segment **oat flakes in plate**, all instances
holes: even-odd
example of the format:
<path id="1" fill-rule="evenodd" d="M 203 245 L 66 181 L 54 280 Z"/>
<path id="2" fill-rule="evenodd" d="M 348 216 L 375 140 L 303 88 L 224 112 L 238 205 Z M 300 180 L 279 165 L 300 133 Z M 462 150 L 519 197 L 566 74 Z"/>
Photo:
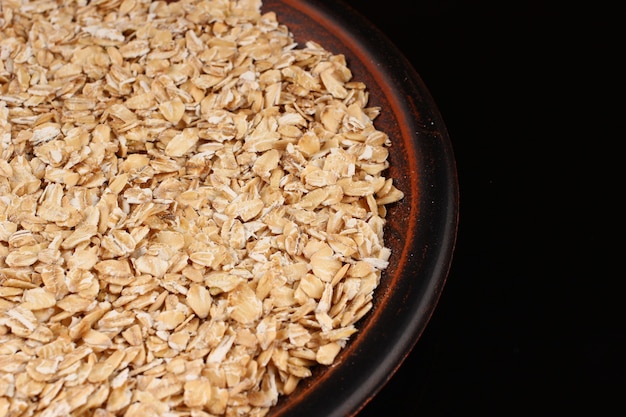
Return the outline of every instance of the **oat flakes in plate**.
<path id="1" fill-rule="evenodd" d="M 273 12 L 261 13 L 261 1 L 185 0 L 179 2 L 3 0 L 0 15 L 0 415 L 93 416 L 265 415 L 281 395 L 289 395 L 314 366 L 330 365 L 357 329 L 354 324 L 370 310 L 378 282 L 391 254 L 384 242 L 385 206 L 404 197 L 385 174 L 390 139 L 372 124 L 380 110 L 367 107 L 368 93 L 365 84 L 354 80 L 345 60 L 312 41 L 300 47 Z"/>

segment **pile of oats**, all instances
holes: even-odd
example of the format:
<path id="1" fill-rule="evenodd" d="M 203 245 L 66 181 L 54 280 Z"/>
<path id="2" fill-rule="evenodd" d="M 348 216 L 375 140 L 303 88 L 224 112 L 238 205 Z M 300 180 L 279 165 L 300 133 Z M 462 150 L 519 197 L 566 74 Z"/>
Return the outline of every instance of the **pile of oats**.
<path id="1" fill-rule="evenodd" d="M 383 240 L 386 206 L 404 196 L 383 173 L 388 166 L 389 137 L 372 125 L 379 109 L 367 107 L 367 86 L 353 80 L 343 55 L 334 55 L 312 41 L 300 47 L 273 12 L 261 13 L 261 0 L 183 0 L 175 2 L 136 0 L 1 0 L 0 17 L 0 416 L 263 416 L 318 365 L 330 365 L 356 330 L 355 324 L 372 306 L 372 296 L 391 255 Z"/>

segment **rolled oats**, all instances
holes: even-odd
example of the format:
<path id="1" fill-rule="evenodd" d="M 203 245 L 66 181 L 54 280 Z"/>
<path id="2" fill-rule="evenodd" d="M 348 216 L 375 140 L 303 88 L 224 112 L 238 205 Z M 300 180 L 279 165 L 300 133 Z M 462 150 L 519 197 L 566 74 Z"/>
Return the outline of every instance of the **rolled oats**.
<path id="1" fill-rule="evenodd" d="M 372 307 L 374 292 L 392 253 L 383 243 L 386 206 L 404 197 L 385 175 L 391 140 L 372 123 L 381 109 L 369 107 L 366 85 L 353 79 L 344 56 L 334 55 L 312 40 L 300 47 L 273 11 L 261 13 L 261 0 L 178 1 L 118 0 L 97 1 L 5 0 L 0 2 L 0 416 L 35 416 L 266 415 L 282 395 L 289 395 L 316 365 L 332 365 L 356 329 L 355 325 Z"/>

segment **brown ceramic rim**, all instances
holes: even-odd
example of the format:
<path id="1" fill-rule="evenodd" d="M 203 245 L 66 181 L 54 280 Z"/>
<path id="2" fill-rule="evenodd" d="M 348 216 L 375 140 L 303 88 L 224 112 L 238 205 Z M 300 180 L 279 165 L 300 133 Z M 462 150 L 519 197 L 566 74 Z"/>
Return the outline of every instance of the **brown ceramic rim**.
<path id="1" fill-rule="evenodd" d="M 359 331 L 340 354 L 334 366 L 315 368 L 312 377 L 302 381 L 295 392 L 280 399 L 278 405 L 269 412 L 270 417 L 343 417 L 356 415 L 393 375 L 413 348 L 425 329 L 435 308 L 445 284 L 451 263 L 457 234 L 459 195 L 454 154 L 445 124 L 431 95 L 416 71 L 397 48 L 377 28 L 345 3 L 335 0 L 264 0 L 263 12 L 274 11 L 280 23 L 286 24 L 300 45 L 311 39 L 333 53 L 345 55 L 355 80 L 364 82 L 370 92 L 370 105 L 381 107 L 382 112 L 375 122 L 378 129 L 386 132 L 393 142 L 389 158 L 391 165 L 386 175 L 393 178 L 397 187 L 405 192 L 405 199 L 389 207 L 384 241 L 392 250 L 391 262 L 376 291 L 374 307 L 357 325 Z"/>

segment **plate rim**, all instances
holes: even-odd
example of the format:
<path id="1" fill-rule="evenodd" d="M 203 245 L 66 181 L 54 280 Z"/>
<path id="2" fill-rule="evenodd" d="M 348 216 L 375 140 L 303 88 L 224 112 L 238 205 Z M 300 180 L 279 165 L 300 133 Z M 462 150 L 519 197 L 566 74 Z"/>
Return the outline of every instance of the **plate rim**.
<path id="1" fill-rule="evenodd" d="M 395 114 L 403 119 L 399 127 L 405 140 L 412 140 L 414 155 L 408 155 L 420 169 L 427 161 L 432 171 L 409 175 L 413 189 L 411 207 L 415 216 L 428 213 L 434 224 L 419 226 L 437 228 L 431 232 L 441 238 L 422 253 L 412 253 L 413 245 L 405 245 L 401 254 L 402 262 L 400 266 L 405 273 L 417 264 L 420 254 L 426 263 L 429 277 L 423 288 L 416 290 L 421 296 L 420 301 L 403 310 L 403 324 L 392 330 L 397 339 L 383 338 L 387 343 L 377 351 L 388 350 L 386 355 L 376 357 L 381 361 L 374 365 L 368 358 L 372 352 L 351 340 L 345 350 L 351 350 L 342 362 L 330 368 L 343 367 L 347 371 L 338 375 L 336 369 L 332 369 L 313 386 L 308 385 L 306 379 L 301 382 L 306 387 L 280 399 L 267 415 L 273 417 L 316 415 L 331 417 L 355 416 L 375 397 L 397 371 L 422 336 L 436 308 L 450 271 L 458 231 L 459 215 L 459 188 L 454 150 L 445 123 L 435 101 L 417 71 L 392 41 L 364 16 L 342 0 L 264 0 L 263 11 L 275 11 L 272 5 L 279 3 L 310 18 L 338 38 L 373 74 L 392 106 Z M 352 338 L 377 330 L 369 321 L 363 326 L 363 319 L 355 324 L 359 330 Z M 346 374 L 353 372 L 364 377 L 359 384 L 343 384 Z M 446 180 L 443 189 L 430 182 L 437 174 Z M 283 16 L 278 15 L 278 22 L 286 25 L 291 32 L 297 32 Z M 399 295 L 382 294 L 389 301 L 396 301 Z M 414 242 L 424 230 L 420 229 L 411 237 Z M 394 315 L 383 311 L 383 318 Z"/>

